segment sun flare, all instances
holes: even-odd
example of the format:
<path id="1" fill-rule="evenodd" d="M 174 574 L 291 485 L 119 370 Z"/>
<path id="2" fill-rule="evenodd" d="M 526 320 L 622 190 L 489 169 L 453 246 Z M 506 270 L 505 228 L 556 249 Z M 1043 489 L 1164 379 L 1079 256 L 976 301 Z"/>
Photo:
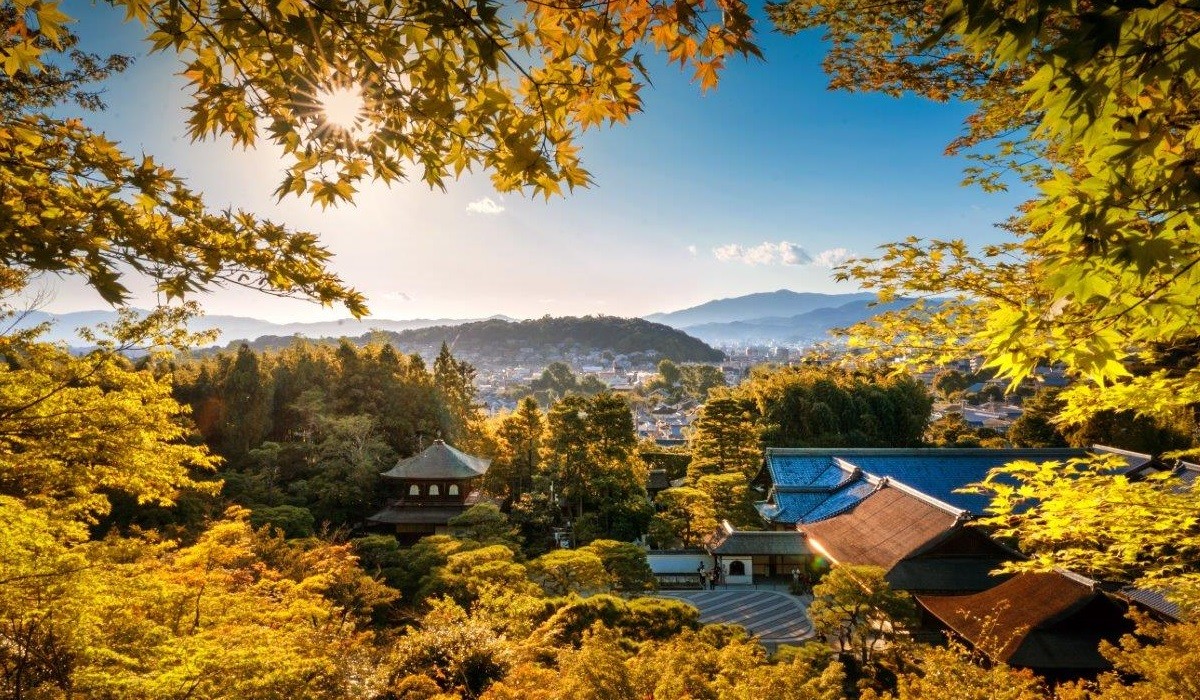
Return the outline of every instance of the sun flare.
<path id="1" fill-rule="evenodd" d="M 315 98 L 320 108 L 324 121 L 330 126 L 348 132 L 356 131 L 361 125 L 365 106 L 361 86 L 352 85 L 350 86 L 339 86 L 322 89 L 316 93 Z"/>

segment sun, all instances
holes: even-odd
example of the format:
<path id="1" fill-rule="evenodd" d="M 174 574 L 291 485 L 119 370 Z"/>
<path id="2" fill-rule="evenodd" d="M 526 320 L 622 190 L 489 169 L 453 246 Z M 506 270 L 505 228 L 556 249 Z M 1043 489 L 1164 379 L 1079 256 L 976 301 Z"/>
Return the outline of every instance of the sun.
<path id="1" fill-rule="evenodd" d="M 355 85 L 324 88 L 318 91 L 315 96 L 316 102 L 320 109 L 324 122 L 330 126 L 346 132 L 353 132 L 360 128 L 365 106 L 361 86 Z"/>

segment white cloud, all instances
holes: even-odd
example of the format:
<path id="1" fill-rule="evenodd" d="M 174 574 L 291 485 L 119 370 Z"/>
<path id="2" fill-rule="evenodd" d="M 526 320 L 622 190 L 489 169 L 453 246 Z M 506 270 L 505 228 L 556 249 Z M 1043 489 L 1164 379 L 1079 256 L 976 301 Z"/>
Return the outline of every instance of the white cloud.
<path id="1" fill-rule="evenodd" d="M 852 257 L 854 253 L 848 249 L 839 247 L 840 248 L 829 249 L 819 253 L 812 258 L 812 264 L 815 266 L 832 268 Z"/>
<path id="2" fill-rule="evenodd" d="M 782 242 L 778 244 L 780 256 L 780 262 L 785 265 L 799 265 L 811 263 L 812 259 L 804 249 L 794 244 L 787 242 Z"/>
<path id="3" fill-rule="evenodd" d="M 388 291 L 378 295 L 382 300 L 391 301 L 400 301 L 407 302 L 412 300 L 410 295 L 401 291 Z"/>
<path id="4" fill-rule="evenodd" d="M 490 198 L 485 196 L 485 197 L 467 204 L 466 208 L 469 213 L 475 213 L 487 215 L 496 215 L 506 211 L 503 206 Z"/>
<path id="5" fill-rule="evenodd" d="M 800 265 L 809 264 L 812 260 L 808 253 L 801 247 L 790 242 L 783 241 L 778 243 L 765 242 L 755 246 L 746 247 L 736 244 L 727 244 L 713 248 L 713 253 L 717 260 L 724 262 L 741 262 L 748 265 L 769 265 L 773 264 L 794 265 Z"/>
<path id="6" fill-rule="evenodd" d="M 694 245 L 690 245 L 686 247 L 688 252 L 693 257 L 697 255 L 698 253 L 697 247 Z"/>

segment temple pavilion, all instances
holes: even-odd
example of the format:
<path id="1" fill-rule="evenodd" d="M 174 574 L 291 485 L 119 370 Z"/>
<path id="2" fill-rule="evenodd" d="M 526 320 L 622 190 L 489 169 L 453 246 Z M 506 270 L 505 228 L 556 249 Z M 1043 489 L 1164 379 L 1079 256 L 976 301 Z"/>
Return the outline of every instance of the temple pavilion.
<path id="1" fill-rule="evenodd" d="M 448 522 L 482 500 L 477 483 L 490 467 L 490 460 L 470 455 L 455 449 L 439 439 L 419 454 L 402 460 L 381 475 L 387 483 L 392 496 L 383 509 L 368 518 L 369 523 L 381 529 L 392 532 L 404 543 L 412 543 L 425 536 L 436 534 L 449 534 Z"/>

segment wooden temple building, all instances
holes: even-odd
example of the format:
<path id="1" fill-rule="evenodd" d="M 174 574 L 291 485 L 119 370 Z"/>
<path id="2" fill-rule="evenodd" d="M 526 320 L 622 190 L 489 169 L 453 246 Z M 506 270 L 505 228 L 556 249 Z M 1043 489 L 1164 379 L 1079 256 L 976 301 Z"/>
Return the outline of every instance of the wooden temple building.
<path id="1" fill-rule="evenodd" d="M 391 495 L 384 508 L 367 519 L 368 523 L 380 530 L 391 532 L 404 544 L 411 544 L 423 537 L 436 534 L 447 534 L 449 521 L 482 500 L 477 481 L 488 471 L 491 461 L 461 452 L 439 439 L 419 454 L 402 460 L 381 475 L 388 484 Z"/>

